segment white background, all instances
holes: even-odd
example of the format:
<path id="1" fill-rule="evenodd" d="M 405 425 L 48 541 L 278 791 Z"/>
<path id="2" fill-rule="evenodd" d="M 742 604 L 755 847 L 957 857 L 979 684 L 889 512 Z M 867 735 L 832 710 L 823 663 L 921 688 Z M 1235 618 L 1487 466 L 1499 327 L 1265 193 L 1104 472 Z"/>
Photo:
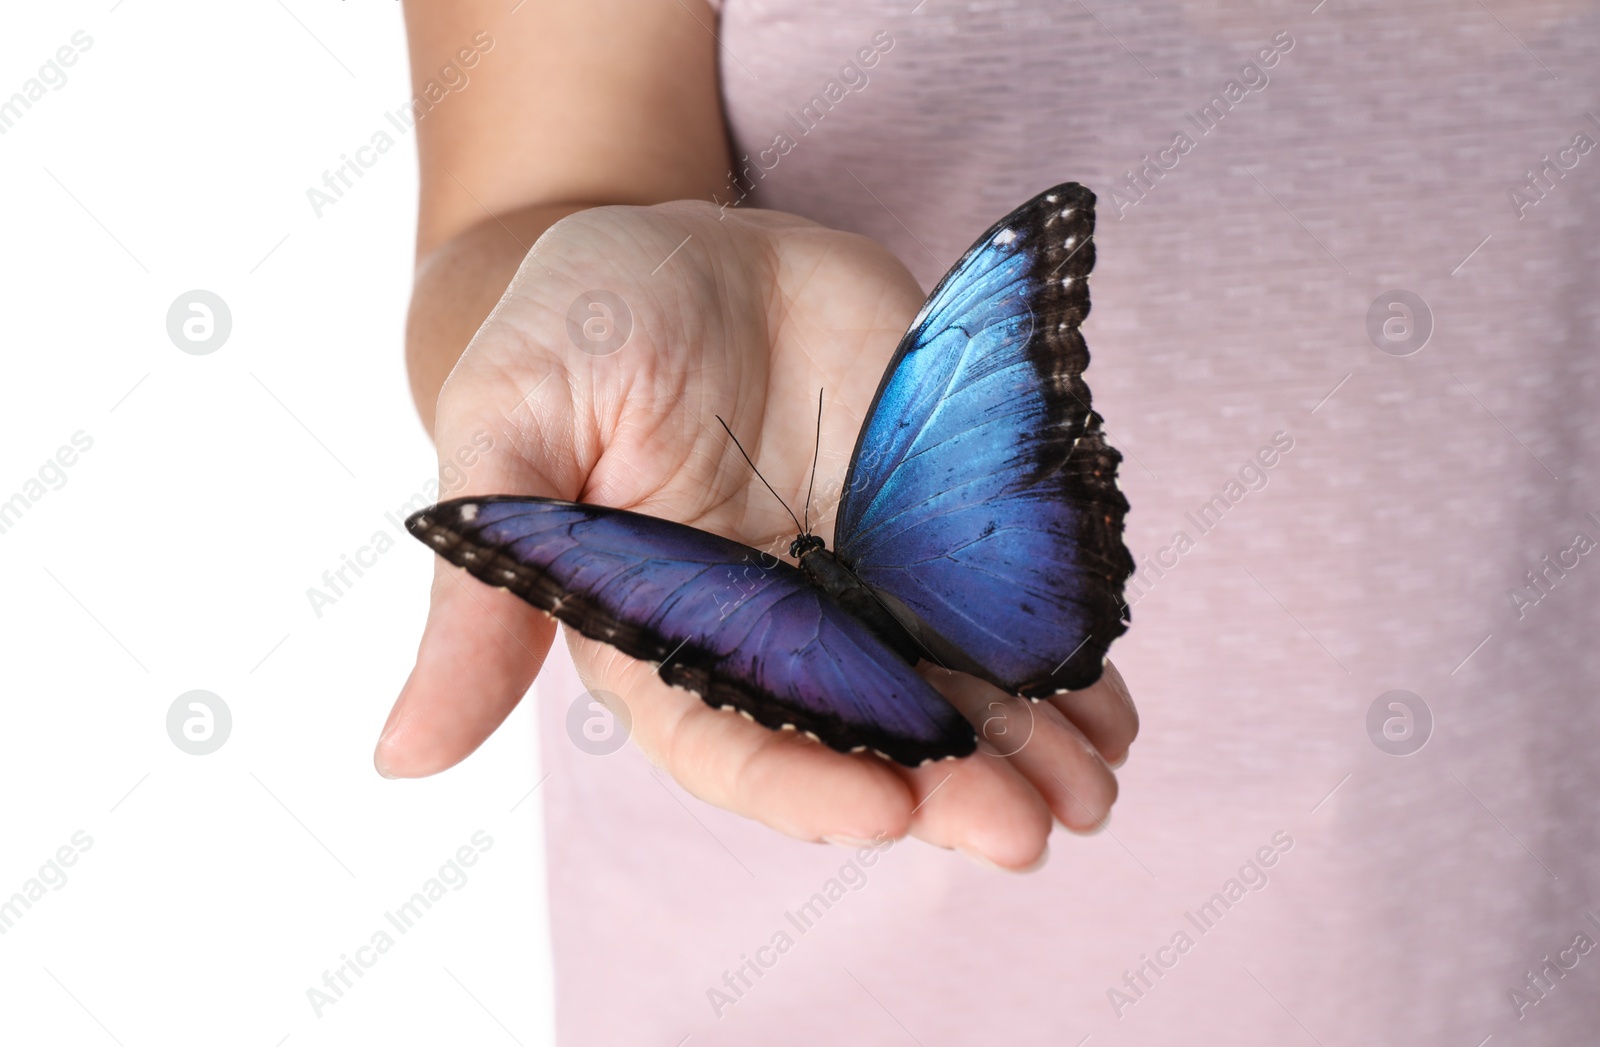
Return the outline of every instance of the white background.
<path id="1" fill-rule="evenodd" d="M 0 101 L 17 91 L 80 29 L 93 41 L 66 75 L 0 137 L 0 291 L 5 369 L 0 386 L 0 502 L 13 496 L 80 429 L 94 444 L 0 539 L 5 732 L 0 737 L 0 900 L 21 889 L 79 829 L 94 842 L 0 938 L 0 1040 L 21 1044 L 537 1044 L 551 1041 L 551 996 L 536 742 L 531 700 L 464 766 L 424 782 L 386 782 L 373 771 L 370 751 L 410 663 L 423 620 L 431 557 L 384 516 L 420 493 L 435 464 L 406 392 L 400 345 L 412 270 L 416 183 L 414 142 L 383 119 L 411 97 L 398 3 L 253 0 L 234 3 L 104 1 L 8 5 L 0 41 Z M 462 885 L 434 905 L 337 1003 L 316 1014 L 306 995 L 480 829 L 494 840 Z M 211 355 L 180 353 L 166 331 L 169 305 L 196 287 L 220 294 L 233 315 L 230 338 Z M 182 752 L 167 735 L 168 707 L 194 688 L 216 693 L 232 711 L 232 735 L 210 756 Z M 383 126 L 398 142 L 338 203 L 315 215 L 305 192 Z M 382 530 L 396 542 L 338 601 L 315 614 L 306 593 Z"/>

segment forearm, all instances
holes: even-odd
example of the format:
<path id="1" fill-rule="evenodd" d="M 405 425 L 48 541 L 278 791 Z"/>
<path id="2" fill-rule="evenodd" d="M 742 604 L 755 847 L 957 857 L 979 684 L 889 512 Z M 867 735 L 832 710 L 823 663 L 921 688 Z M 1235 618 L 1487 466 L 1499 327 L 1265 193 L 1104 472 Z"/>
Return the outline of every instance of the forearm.
<path id="1" fill-rule="evenodd" d="M 536 205 L 574 201 L 641 204 L 702 195 L 721 186 L 729 164 L 718 83 L 715 10 L 700 0 L 404 0 L 414 95 L 423 103 L 415 125 L 419 164 L 418 257 L 485 218 Z M 461 47 L 470 41 L 478 57 L 462 60 Z M 459 84 L 433 105 L 441 85 Z"/>
<path id="2" fill-rule="evenodd" d="M 432 432 L 437 396 L 448 374 L 509 283 L 535 240 L 555 221 L 585 207 L 606 204 L 645 205 L 685 198 L 711 199 L 730 164 L 717 84 L 715 12 L 704 0 L 526 0 L 513 6 L 500 0 L 405 0 L 413 79 L 419 94 L 432 78 L 463 85 L 417 121 L 420 180 L 417 271 L 407 326 L 406 351 L 412 393 L 423 422 Z M 459 45 L 470 40 L 482 57 L 470 66 L 470 78 L 442 72 L 459 58 Z"/>

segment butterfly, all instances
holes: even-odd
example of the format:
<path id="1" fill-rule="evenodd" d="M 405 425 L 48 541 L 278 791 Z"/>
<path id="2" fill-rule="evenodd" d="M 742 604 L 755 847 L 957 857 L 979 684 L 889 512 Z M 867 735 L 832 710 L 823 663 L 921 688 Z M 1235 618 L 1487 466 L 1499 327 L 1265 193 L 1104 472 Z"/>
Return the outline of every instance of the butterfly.
<path id="1" fill-rule="evenodd" d="M 1120 453 L 1109 446 L 1082 375 L 1090 357 L 1079 327 L 1088 312 L 1096 196 L 1071 182 L 1040 193 L 989 229 L 939 283 L 896 348 L 860 431 L 837 507 L 834 550 L 803 524 L 789 551 L 793 564 L 713 533 L 630 511 L 547 498 L 502 496 L 456 498 L 419 511 L 406 520 L 409 531 L 449 562 L 512 593 L 583 634 L 657 666 L 661 678 L 770 728 L 799 730 L 843 753 L 868 749 L 907 766 L 973 753 L 974 727 L 913 669 L 921 659 L 981 678 L 1009 693 L 1037 700 L 1098 681 L 1109 644 L 1129 627 L 1123 588 L 1135 565 L 1121 539 L 1128 503 L 1116 483 Z"/>

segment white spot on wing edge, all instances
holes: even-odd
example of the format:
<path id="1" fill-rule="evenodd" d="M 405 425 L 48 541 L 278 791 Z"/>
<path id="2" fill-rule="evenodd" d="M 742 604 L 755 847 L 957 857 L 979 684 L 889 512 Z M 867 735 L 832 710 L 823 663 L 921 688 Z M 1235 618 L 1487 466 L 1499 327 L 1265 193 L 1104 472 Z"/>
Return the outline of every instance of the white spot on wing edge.
<path id="1" fill-rule="evenodd" d="M 1015 229 L 1008 228 L 1003 230 L 994 236 L 991 242 L 997 245 L 1004 245 L 1009 244 L 1015 241 L 1018 235 Z"/>
<path id="2" fill-rule="evenodd" d="M 475 520 L 479 507 L 476 503 L 461 505 L 459 512 L 459 517 L 464 522 L 470 522 Z"/>

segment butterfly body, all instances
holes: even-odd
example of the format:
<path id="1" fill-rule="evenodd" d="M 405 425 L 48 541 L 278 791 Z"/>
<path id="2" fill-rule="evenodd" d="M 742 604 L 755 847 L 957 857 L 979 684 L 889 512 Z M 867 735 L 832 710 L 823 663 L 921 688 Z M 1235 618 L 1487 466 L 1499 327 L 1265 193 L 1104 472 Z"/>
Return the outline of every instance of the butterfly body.
<path id="1" fill-rule="evenodd" d="M 886 601 L 863 582 L 815 535 L 801 535 L 792 544 L 801 572 L 816 586 L 863 624 L 870 632 L 909 664 L 915 665 L 924 654 L 915 637 L 899 617 L 892 613 Z"/>
<path id="2" fill-rule="evenodd" d="M 843 752 L 868 749 L 907 765 L 969 754 L 977 747 L 973 727 L 914 670 L 921 659 L 976 676 L 1012 694 L 1039 700 L 1098 680 L 1108 645 L 1128 627 L 1122 588 L 1134 565 L 1120 538 L 1127 502 L 1115 484 L 1119 454 L 1107 444 L 1082 375 L 1089 356 L 1078 326 L 1088 313 L 1088 274 L 1093 265 L 1094 194 L 1070 182 L 1037 195 L 984 234 L 936 288 L 894 353 L 859 434 L 836 515 L 833 550 L 805 527 L 790 546 L 792 564 L 704 530 L 626 511 L 545 498 L 459 498 L 415 513 L 406 526 L 440 555 L 490 584 L 502 586 L 582 633 L 656 666 L 662 678 L 769 727 L 800 730 Z"/>

